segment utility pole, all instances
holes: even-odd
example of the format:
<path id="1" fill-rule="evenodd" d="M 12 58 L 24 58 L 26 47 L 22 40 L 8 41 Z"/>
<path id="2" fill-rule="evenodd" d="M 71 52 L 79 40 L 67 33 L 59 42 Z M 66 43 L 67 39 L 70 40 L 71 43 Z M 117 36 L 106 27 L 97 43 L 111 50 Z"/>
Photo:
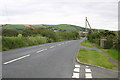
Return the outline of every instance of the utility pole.
<path id="1" fill-rule="evenodd" d="M 87 37 L 87 32 L 86 34 L 87 30 L 87 24 L 89 27 L 91 32 L 93 32 L 89 22 L 86 16 L 85 19 L 85 37 Z M 87 39 L 86 38 L 86 40 L 87 40 Z"/>
<path id="2" fill-rule="evenodd" d="M 87 29 L 87 17 L 85 17 L 85 32 L 88 30 Z M 86 33 L 85 33 L 85 39 L 87 35 Z"/>

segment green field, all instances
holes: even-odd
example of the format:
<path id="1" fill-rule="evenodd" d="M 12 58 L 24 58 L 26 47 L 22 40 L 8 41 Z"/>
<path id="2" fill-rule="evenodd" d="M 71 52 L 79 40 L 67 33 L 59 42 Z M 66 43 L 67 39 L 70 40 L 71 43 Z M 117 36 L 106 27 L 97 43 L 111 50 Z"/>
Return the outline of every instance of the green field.
<path id="1" fill-rule="evenodd" d="M 94 50 L 84 49 L 80 49 L 78 53 L 78 56 L 77 57 L 80 62 L 88 63 L 93 65 L 97 65 L 103 67 L 111 69 L 115 67 L 117 67 L 117 65 L 111 63 L 107 57 L 105 56 L 104 55 L 104 54 L 98 51 Z"/>
<path id="2" fill-rule="evenodd" d="M 56 25 L 30 25 L 30 27 L 34 28 L 32 29 L 43 28 L 51 29 L 64 30 L 72 31 L 79 30 L 84 30 L 85 28 L 79 26 L 66 24 L 60 24 Z M 28 27 L 23 26 L 25 25 L 19 24 L 21 25 L 17 24 L 8 24 L 2 28 L 7 29 L 26 29 Z"/>
<path id="3" fill-rule="evenodd" d="M 7 25 L 2 28 L 5 29 L 26 29 L 26 27 L 24 27 L 24 25 L 10 24 Z"/>
<path id="4" fill-rule="evenodd" d="M 40 25 L 36 26 L 32 25 L 33 28 L 46 28 L 53 29 L 64 30 L 68 30 L 72 31 L 77 30 L 81 30 L 85 28 L 83 28 L 78 26 L 72 25 L 62 24 L 58 24 L 60 25 L 44 25 L 40 26 L 42 25 L 38 26 Z"/>

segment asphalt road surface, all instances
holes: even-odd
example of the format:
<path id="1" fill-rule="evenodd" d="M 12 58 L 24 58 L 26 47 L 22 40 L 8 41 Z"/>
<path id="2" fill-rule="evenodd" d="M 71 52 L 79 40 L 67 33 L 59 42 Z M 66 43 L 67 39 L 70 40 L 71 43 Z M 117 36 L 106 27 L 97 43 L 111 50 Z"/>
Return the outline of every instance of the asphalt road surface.
<path id="1" fill-rule="evenodd" d="M 117 75 L 118 73 L 114 71 L 108 70 L 103 69 L 90 66 L 88 66 L 80 64 L 76 64 L 75 56 L 78 51 L 80 47 L 80 43 L 85 39 L 81 39 L 79 40 L 74 40 L 59 42 L 51 43 L 40 45 L 30 47 L 22 48 L 6 51 L 5 50 L 2 54 L 2 77 L 5 78 L 117 78 Z M 84 71 L 87 71 L 91 73 L 92 74 L 86 74 L 86 72 Z M 88 68 L 88 70 L 86 70 L 84 69 Z M 76 69 L 74 68 L 77 67 Z"/>

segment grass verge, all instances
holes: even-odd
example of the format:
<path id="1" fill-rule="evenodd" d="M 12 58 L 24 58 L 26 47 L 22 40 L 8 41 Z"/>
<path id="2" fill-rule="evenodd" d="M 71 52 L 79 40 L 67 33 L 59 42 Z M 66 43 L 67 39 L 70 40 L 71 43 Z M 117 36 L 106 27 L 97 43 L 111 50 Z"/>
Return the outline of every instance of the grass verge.
<path id="1" fill-rule="evenodd" d="M 100 49 L 102 48 L 98 45 L 94 43 L 92 43 L 88 40 L 84 40 L 81 44 L 83 46 L 94 48 L 96 47 Z"/>
<path id="2" fill-rule="evenodd" d="M 102 55 L 104 54 L 100 52 L 95 50 L 81 49 L 80 49 L 78 54 L 77 57 L 80 62 L 88 63 L 93 65 L 97 65 L 103 67 L 111 69 L 115 67 L 117 67 L 117 65 L 111 63 L 106 56 Z"/>
<path id="3" fill-rule="evenodd" d="M 87 40 L 84 41 L 80 44 L 83 46 L 89 47 L 93 47 L 93 45 Z"/>
<path id="4" fill-rule="evenodd" d="M 108 49 L 110 50 L 104 50 L 105 53 L 109 55 L 114 59 L 120 61 L 120 58 L 117 56 L 119 56 L 118 53 L 120 53 L 120 52 L 116 51 L 118 50 L 112 49 Z"/>

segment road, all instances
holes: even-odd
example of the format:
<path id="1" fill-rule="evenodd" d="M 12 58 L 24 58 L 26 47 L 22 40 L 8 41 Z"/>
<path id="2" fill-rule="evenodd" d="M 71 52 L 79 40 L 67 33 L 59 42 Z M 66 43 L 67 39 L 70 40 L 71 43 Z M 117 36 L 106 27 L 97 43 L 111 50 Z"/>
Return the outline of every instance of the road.
<path id="1" fill-rule="evenodd" d="M 51 43 L 40 45 L 23 48 L 16 49 L 7 51 L 4 51 L 2 54 L 2 63 L 3 63 L 2 67 L 3 72 L 2 73 L 3 78 L 72 78 L 75 72 L 74 70 L 76 63 L 75 57 L 80 47 L 80 43 L 85 39 L 82 39 L 78 40 L 74 40 L 66 41 Z M 94 74 L 92 74 L 92 78 L 101 78 L 99 77 L 108 78 L 116 78 L 118 73 L 110 70 L 106 70 L 97 68 L 91 66 L 90 68 L 92 72 L 92 73 L 96 73 Z M 79 72 L 77 77 L 80 78 L 87 78 L 85 75 L 84 71 L 81 71 L 86 68 L 86 65 L 78 64 L 77 63 L 77 67 L 79 67 Z M 110 74 L 105 74 L 108 73 Z"/>

